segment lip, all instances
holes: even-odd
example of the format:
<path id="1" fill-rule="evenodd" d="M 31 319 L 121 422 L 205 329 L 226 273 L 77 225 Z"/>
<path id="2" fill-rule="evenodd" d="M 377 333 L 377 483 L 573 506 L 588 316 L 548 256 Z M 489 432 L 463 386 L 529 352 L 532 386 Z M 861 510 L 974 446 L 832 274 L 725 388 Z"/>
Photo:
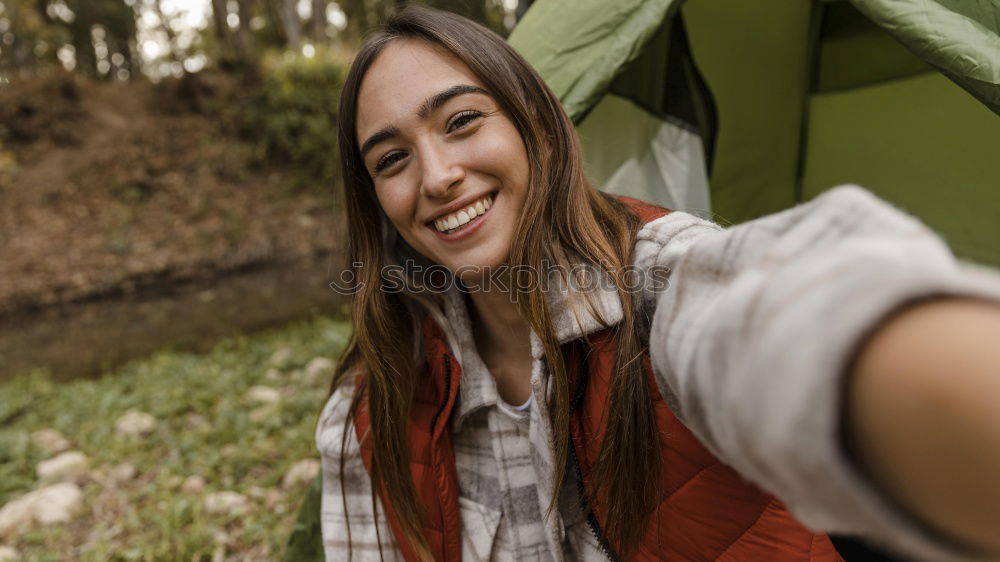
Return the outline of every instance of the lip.
<path id="1" fill-rule="evenodd" d="M 464 198 L 446 206 L 437 211 L 426 220 L 424 224 L 434 228 L 434 221 L 438 219 L 468 207 L 477 201 L 484 198 L 489 195 L 496 193 L 496 191 L 489 191 L 480 194 Z"/>
<path id="2" fill-rule="evenodd" d="M 490 216 L 494 208 L 498 201 L 499 197 L 494 196 L 491 206 L 485 213 L 476 217 L 464 226 L 460 231 L 452 233 L 444 233 L 437 230 L 432 221 L 428 226 L 438 238 L 444 241 L 453 242 L 465 239 L 476 233 Z M 473 202 L 479 200 L 474 198 Z"/>

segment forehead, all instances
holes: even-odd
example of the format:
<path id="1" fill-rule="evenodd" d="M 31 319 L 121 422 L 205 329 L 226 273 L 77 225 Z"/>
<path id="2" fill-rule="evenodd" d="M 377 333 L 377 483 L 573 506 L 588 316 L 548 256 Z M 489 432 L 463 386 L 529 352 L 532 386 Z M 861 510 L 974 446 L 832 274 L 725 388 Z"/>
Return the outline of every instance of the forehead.
<path id="1" fill-rule="evenodd" d="M 359 139 L 386 126 L 403 126 L 407 120 L 417 119 L 416 113 L 421 104 L 430 97 L 454 85 L 466 84 L 484 87 L 467 66 L 442 48 L 429 42 L 417 39 L 397 39 L 387 45 L 368 69 L 362 81 L 358 96 L 356 127 Z"/>

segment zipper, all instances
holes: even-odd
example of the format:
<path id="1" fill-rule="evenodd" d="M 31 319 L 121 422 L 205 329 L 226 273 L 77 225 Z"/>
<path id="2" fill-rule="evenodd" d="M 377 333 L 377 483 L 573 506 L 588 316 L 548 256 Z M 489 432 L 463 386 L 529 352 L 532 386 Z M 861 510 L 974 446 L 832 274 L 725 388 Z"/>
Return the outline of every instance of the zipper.
<path id="1" fill-rule="evenodd" d="M 587 525 L 596 539 L 603 554 L 613 562 L 618 562 L 619 558 L 607 538 L 592 508 L 588 505 Z M 576 410 L 582 400 L 587 382 L 588 374 L 586 355 L 581 353 L 580 369 L 576 388 L 570 404 L 570 415 Z M 570 436 L 569 441 L 569 453 L 576 477 L 578 492 L 581 499 L 587 496 L 575 444 Z"/>
<path id="2" fill-rule="evenodd" d="M 598 542 L 601 551 L 607 558 L 613 562 L 619 562 L 619 557 L 607 539 L 601 526 L 593 510 L 588 507 L 587 523 L 590 530 Z M 571 445 L 569 453 L 575 472 L 577 479 L 578 492 L 581 498 L 585 496 L 585 490 L 581 470 L 575 448 L 570 438 Z"/>
<path id="3" fill-rule="evenodd" d="M 432 438 L 433 440 L 433 434 L 438 418 L 445 408 L 448 401 L 450 390 L 450 357 L 448 353 L 443 354 L 445 376 L 444 378 L 445 388 L 444 399 L 431 419 L 430 427 Z"/>

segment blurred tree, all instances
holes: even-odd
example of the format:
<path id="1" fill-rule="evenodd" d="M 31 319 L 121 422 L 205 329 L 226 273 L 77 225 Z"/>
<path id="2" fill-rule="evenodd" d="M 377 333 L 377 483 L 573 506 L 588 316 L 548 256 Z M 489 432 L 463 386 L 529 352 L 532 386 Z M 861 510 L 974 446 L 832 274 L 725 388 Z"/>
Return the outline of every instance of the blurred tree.
<path id="1" fill-rule="evenodd" d="M 417 3 L 459 14 L 482 24 L 503 36 L 510 32 L 505 23 L 506 11 L 501 0 L 424 0 Z M 397 10 L 410 2 L 406 0 L 395 0 L 394 5 Z"/>
<path id="2" fill-rule="evenodd" d="M 221 68 L 229 70 L 239 69 L 255 74 L 259 68 L 258 50 L 255 43 L 252 22 L 255 16 L 252 0 L 212 0 L 212 16 L 218 50 L 215 56 Z M 265 6 L 264 14 L 269 14 Z M 268 17 L 263 16 L 265 23 Z"/>
<path id="3" fill-rule="evenodd" d="M 246 67 L 253 68 L 257 68 L 258 64 L 257 55 L 251 27 L 251 23 L 253 16 L 252 0 L 235 0 L 238 7 L 238 23 L 236 27 L 236 33 L 239 59 Z"/>
<path id="4" fill-rule="evenodd" d="M 134 72 L 133 66 L 136 58 L 136 33 L 135 10 L 123 0 L 3 0 L 0 4 L 0 38 L 5 52 L 0 52 L 0 67 L 22 69 L 56 61 L 60 49 L 65 50 L 58 60 L 84 74 L 96 77 L 126 79 Z"/>
<path id="5" fill-rule="evenodd" d="M 320 43 L 327 40 L 326 31 L 328 23 L 326 14 L 328 3 L 326 0 L 311 0 L 311 12 L 307 28 L 309 37 L 313 43 Z"/>
<path id="6" fill-rule="evenodd" d="M 294 49 L 298 49 L 302 41 L 302 26 L 296 5 L 296 0 L 269 0 L 269 3 L 275 6 L 277 14 L 279 15 L 281 26 L 284 31 L 285 42 L 288 47 Z"/>
<path id="7" fill-rule="evenodd" d="M 364 0 L 343 0 L 339 5 L 346 15 L 347 27 L 345 31 L 348 39 L 354 41 L 358 41 L 371 26 L 374 20 L 373 15 L 369 13 L 368 7 Z"/>

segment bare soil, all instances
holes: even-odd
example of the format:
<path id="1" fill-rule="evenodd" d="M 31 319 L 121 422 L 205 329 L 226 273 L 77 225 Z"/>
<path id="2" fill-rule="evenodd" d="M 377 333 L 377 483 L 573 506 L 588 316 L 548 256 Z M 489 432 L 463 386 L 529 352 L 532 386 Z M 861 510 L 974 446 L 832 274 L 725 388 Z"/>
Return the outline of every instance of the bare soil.
<path id="1" fill-rule="evenodd" d="M 265 263 L 333 252 L 337 235 L 333 186 L 291 192 L 291 170 L 257 163 L 251 143 L 228 132 L 222 111 L 206 109 L 205 96 L 226 94 L 238 104 L 237 83 L 221 76 L 192 83 L 134 84 L 91 83 L 65 73 L 41 78 L 14 80 L 0 87 L 0 223 L 0 318 L 31 309 L 141 291 L 146 287 L 211 277 Z"/>

